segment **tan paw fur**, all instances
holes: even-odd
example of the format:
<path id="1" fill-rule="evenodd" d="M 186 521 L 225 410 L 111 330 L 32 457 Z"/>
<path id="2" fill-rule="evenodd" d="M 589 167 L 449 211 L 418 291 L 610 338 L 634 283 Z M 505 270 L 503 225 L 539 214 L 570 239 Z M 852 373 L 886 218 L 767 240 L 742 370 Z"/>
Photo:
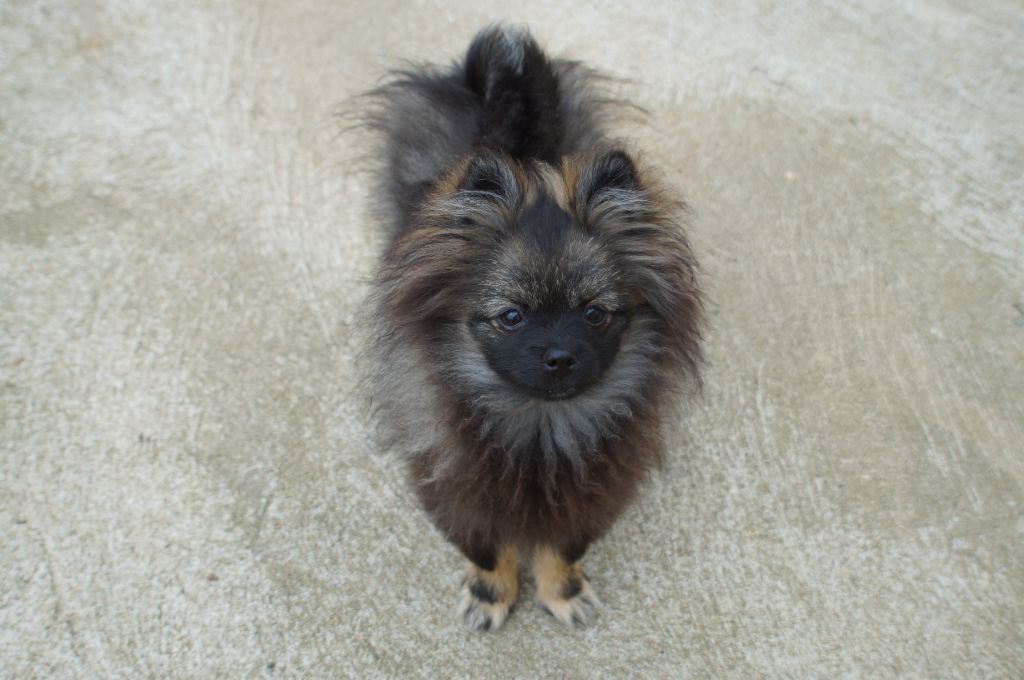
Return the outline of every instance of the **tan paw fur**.
<path id="1" fill-rule="evenodd" d="M 506 548 L 501 554 L 493 572 L 484 570 L 471 563 L 467 565 L 467 571 L 460 596 L 459 613 L 469 627 L 474 630 L 489 631 L 497 630 L 505 622 L 514 605 L 518 589 L 515 548 Z"/>
<path id="2" fill-rule="evenodd" d="M 537 597 L 545 611 L 557 620 L 570 627 L 585 626 L 596 618 L 600 603 L 589 582 L 583 573 L 579 563 L 567 564 L 556 551 L 545 548 L 537 551 L 534 557 L 533 570 L 537 585 Z"/>

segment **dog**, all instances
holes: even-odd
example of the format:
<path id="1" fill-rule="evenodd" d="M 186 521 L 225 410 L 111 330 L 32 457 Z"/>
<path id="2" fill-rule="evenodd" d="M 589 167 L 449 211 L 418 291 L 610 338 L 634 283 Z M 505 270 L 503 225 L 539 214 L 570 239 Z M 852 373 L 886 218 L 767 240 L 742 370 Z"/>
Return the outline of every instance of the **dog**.
<path id="1" fill-rule="evenodd" d="M 587 624 L 597 612 L 598 600 L 580 565 L 588 546 L 605 534 L 663 458 L 662 422 L 669 408 L 700 381 L 703 306 L 696 262 L 684 229 L 685 205 L 663 188 L 652 171 L 608 135 L 617 105 L 602 92 L 602 76 L 578 62 L 549 58 L 526 30 L 497 26 L 478 32 L 463 58 L 450 67 L 413 67 L 397 72 L 370 94 L 366 122 L 378 141 L 376 201 L 388 234 L 372 289 L 371 391 L 387 446 L 402 453 L 416 494 L 434 525 L 468 560 L 460 601 L 461 615 L 472 629 L 497 630 L 517 601 L 517 555 L 530 554 L 540 605 L 556 619 L 570 626 Z"/>

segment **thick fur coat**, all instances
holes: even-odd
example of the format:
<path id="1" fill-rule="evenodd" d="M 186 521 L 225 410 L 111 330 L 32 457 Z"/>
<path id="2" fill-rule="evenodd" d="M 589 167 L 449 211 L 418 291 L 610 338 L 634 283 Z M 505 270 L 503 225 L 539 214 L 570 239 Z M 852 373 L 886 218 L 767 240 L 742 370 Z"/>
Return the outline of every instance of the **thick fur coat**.
<path id="1" fill-rule="evenodd" d="M 375 284 L 374 395 L 388 443 L 406 457 L 413 485 L 435 525 L 478 566 L 493 568 L 499 546 L 550 547 L 573 564 L 610 526 L 662 456 L 661 417 L 681 387 L 699 382 L 701 303 L 694 258 L 680 221 L 685 207 L 667 197 L 652 176 L 607 136 L 612 103 L 601 94 L 601 79 L 579 63 L 548 59 L 527 33 L 497 27 L 478 34 L 463 60 L 450 67 L 403 70 L 372 94 L 371 126 L 379 136 L 381 214 L 390 232 Z M 566 368 L 550 357 L 552 343 L 575 348 Z M 550 374 L 553 367 L 575 372 L 562 392 Z M 546 346 L 548 366 L 532 372 Z"/>

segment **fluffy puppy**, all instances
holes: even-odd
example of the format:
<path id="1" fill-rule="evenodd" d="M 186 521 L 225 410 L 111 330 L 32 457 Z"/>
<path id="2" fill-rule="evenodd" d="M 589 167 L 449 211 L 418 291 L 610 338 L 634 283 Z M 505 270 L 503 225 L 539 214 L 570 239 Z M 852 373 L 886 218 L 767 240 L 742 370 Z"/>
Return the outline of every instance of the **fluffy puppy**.
<path id="1" fill-rule="evenodd" d="M 473 629 L 497 629 L 508 616 L 517 595 L 517 552 L 531 553 L 539 603 L 556 619 L 569 625 L 586 623 L 598 602 L 579 564 L 588 546 L 606 532 L 663 454 L 659 423 L 672 394 L 697 381 L 700 362 L 701 299 L 692 252 L 678 220 L 682 205 L 669 199 L 637 162 L 605 137 L 610 102 L 598 93 L 599 78 L 579 63 L 549 59 L 527 32 L 498 27 L 479 32 L 462 60 L 449 68 L 420 67 L 398 72 L 371 95 L 370 125 L 378 135 L 383 216 L 390 232 L 374 287 L 373 394 L 390 446 L 404 453 L 414 489 L 436 528 L 469 559 L 460 612 Z"/>

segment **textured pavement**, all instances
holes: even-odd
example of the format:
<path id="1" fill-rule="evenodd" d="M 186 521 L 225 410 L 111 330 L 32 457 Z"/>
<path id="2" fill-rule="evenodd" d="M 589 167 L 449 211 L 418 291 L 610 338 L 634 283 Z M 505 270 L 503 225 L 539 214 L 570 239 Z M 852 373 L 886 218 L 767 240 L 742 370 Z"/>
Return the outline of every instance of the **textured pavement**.
<path id="1" fill-rule="evenodd" d="M 0 678 L 263 677 L 565 677 L 1024 678 L 1024 15 L 1016 2 L 809 3 L 781 8 L 762 2 L 522 3 L 517 10 L 468 2 L 96 2 L 0 4 Z M 585 562 L 604 607 L 595 626 L 564 631 L 542 614 L 527 586 L 507 627 L 495 635 L 470 634 L 454 614 L 461 561 L 417 509 L 389 455 L 376 451 L 358 387 L 359 312 L 380 240 L 366 210 L 368 179 L 353 161 L 359 136 L 339 134 L 338 106 L 406 58 L 446 62 L 463 50 L 476 28 L 502 18 L 527 24 L 550 51 L 579 58 L 622 78 L 621 93 L 650 111 L 649 121 L 622 129 L 694 206 L 693 240 L 711 297 L 707 387 L 672 436 L 671 464 Z"/>

